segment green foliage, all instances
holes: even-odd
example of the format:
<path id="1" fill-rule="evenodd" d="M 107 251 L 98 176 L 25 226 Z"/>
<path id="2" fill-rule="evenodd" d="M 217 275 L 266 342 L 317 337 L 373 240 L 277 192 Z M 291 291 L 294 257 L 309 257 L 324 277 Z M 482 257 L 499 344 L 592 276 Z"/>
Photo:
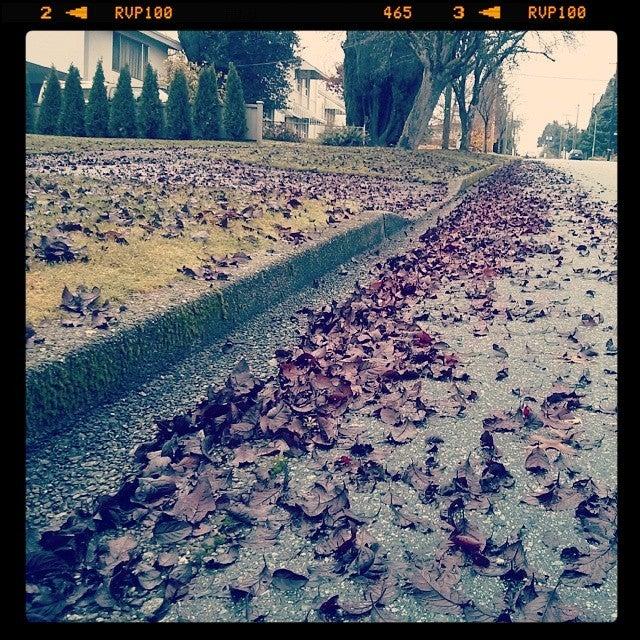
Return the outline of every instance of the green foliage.
<path id="1" fill-rule="evenodd" d="M 269 470 L 269 474 L 273 479 L 279 475 L 287 475 L 289 471 L 289 467 L 288 462 L 284 457 L 279 457 Z"/>
<path id="2" fill-rule="evenodd" d="M 422 66 L 412 49 L 407 38 L 396 32 L 348 31 L 344 46 L 345 54 L 343 75 L 344 95 L 348 124 L 362 126 L 366 123 L 370 144 L 384 146 L 395 145 L 399 139 L 405 122 L 411 109 L 422 80 Z"/>
<path id="3" fill-rule="evenodd" d="M 590 118 L 588 128 L 582 133 L 578 147 L 590 158 L 592 152 L 595 130 L 595 144 L 594 155 L 598 157 L 606 157 L 608 148 L 615 152 L 617 148 L 617 137 L 613 134 L 617 133 L 617 78 L 615 74 L 610 80 L 603 95 L 595 106 Z"/>
<path id="4" fill-rule="evenodd" d="M 192 132 L 192 119 L 188 88 L 186 77 L 182 70 L 178 70 L 175 74 L 169 86 L 169 93 L 166 107 L 167 125 L 167 134 L 170 139 L 190 139 Z"/>
<path id="5" fill-rule="evenodd" d="M 216 71 L 212 64 L 203 68 L 200 73 L 197 91 L 194 102 L 193 117 L 194 136 L 199 139 L 220 139 L 222 136 L 221 105 L 218 91 Z"/>
<path id="6" fill-rule="evenodd" d="M 595 143 L 594 156 L 599 157 L 605 157 L 609 148 L 615 153 L 617 145 L 616 135 L 617 131 L 617 77 L 614 75 L 609 82 L 605 91 L 598 102 L 594 107 L 587 129 L 583 131 L 577 131 L 574 125 L 563 126 L 556 121 L 547 124 L 537 142 L 539 147 L 544 147 L 546 156 L 559 157 L 562 150 L 567 151 L 572 150 L 574 137 L 576 141 L 576 148 L 582 150 L 586 157 L 591 157 L 595 133 Z"/>
<path id="7" fill-rule="evenodd" d="M 47 78 L 43 97 L 38 116 L 37 129 L 37 133 L 52 135 L 58 134 L 59 130 L 59 120 L 62 103 L 62 93 L 57 73 L 53 65 Z"/>
<path id="8" fill-rule="evenodd" d="M 104 73 L 101 60 L 97 65 L 89 95 L 86 111 L 86 132 L 88 136 L 95 137 L 107 137 L 109 134 L 109 103 L 106 90 Z"/>
<path id="9" fill-rule="evenodd" d="M 568 151 L 572 149 L 573 139 L 573 134 L 575 127 L 569 126 L 564 126 L 554 120 L 553 122 L 547 124 L 537 141 L 537 146 L 543 148 L 545 157 L 560 157 L 563 151 Z"/>
<path id="10" fill-rule="evenodd" d="M 120 72 L 115 92 L 111 104 L 110 110 L 109 127 L 112 137 L 129 138 L 133 138 L 137 136 L 136 115 L 136 107 L 131 85 L 131 78 L 129 70 L 126 65 Z"/>
<path id="11" fill-rule="evenodd" d="M 74 65 L 70 65 L 63 93 L 62 105 L 59 128 L 62 135 L 75 136 L 85 136 L 85 106 L 84 97 L 81 85 L 81 79 L 79 71 Z"/>
<path id="12" fill-rule="evenodd" d="M 244 140 L 247 131 L 245 103 L 243 88 L 240 78 L 233 63 L 230 63 L 225 89 L 225 96 L 223 112 L 223 117 L 224 129 L 226 137 L 232 140 Z"/>
<path id="13" fill-rule="evenodd" d="M 150 63 L 147 63 L 144 75 L 143 86 L 138 105 L 138 116 L 139 132 L 141 137 L 151 139 L 161 138 L 163 134 L 164 122 L 164 118 L 163 107 L 159 95 L 159 91 L 157 75 Z"/>
<path id="14" fill-rule="evenodd" d="M 263 138 L 269 140 L 292 142 L 300 142 L 303 140 L 298 133 L 287 127 L 285 123 L 265 123 L 263 129 Z"/>
<path id="15" fill-rule="evenodd" d="M 228 539 L 224 536 L 220 534 L 215 534 L 214 536 L 206 539 L 203 539 L 198 548 L 192 552 L 190 558 L 192 563 L 196 565 L 201 565 L 206 557 L 214 553 L 217 548 L 227 543 Z"/>
<path id="16" fill-rule="evenodd" d="M 293 31 L 251 31 L 179 31 L 178 34 L 185 53 L 190 61 L 200 64 L 215 64 L 218 69 L 228 74 L 231 61 L 237 65 L 246 101 L 252 103 L 262 100 L 267 111 L 286 107 L 290 89 L 288 71 L 297 63 L 296 50 L 298 43 L 298 35 Z M 277 65 L 272 62 L 280 61 Z"/>
<path id="17" fill-rule="evenodd" d="M 365 135 L 361 127 L 354 126 L 347 126 L 345 127 L 335 128 L 327 130 L 319 137 L 319 142 L 324 145 L 333 146 L 363 146 L 366 142 Z"/>
<path id="18" fill-rule="evenodd" d="M 35 115 L 33 99 L 29 83 L 27 78 L 25 84 L 25 129 L 26 133 L 33 133 L 35 125 L 34 121 Z"/>

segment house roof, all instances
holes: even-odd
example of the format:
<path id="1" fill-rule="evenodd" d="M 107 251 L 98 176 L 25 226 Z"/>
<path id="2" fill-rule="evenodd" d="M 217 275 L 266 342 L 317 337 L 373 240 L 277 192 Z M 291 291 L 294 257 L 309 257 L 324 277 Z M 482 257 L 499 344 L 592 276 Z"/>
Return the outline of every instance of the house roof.
<path id="1" fill-rule="evenodd" d="M 156 41 L 161 43 L 169 48 L 176 50 L 181 50 L 182 48 L 180 42 L 174 38 L 170 37 L 159 31 L 140 31 L 140 33 L 145 35 L 150 38 Z"/>
<path id="2" fill-rule="evenodd" d="M 319 69 L 302 58 L 300 63 L 295 70 L 295 74 L 297 78 L 305 78 L 314 79 L 327 80 L 327 76 Z"/>
<path id="3" fill-rule="evenodd" d="M 28 61 L 26 61 L 26 71 L 31 82 L 43 82 L 49 74 L 51 67 L 47 67 L 39 64 Z M 59 80 L 66 80 L 68 73 L 56 70 Z"/>

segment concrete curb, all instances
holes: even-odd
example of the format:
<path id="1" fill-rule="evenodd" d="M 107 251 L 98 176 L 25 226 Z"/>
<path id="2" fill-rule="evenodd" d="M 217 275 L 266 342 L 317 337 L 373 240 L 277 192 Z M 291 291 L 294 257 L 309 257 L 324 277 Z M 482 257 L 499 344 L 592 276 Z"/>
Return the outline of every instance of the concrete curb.
<path id="1" fill-rule="evenodd" d="M 88 409 L 116 398 L 136 383 L 141 382 L 214 340 L 225 336 L 241 323 L 261 313 L 358 254 L 370 251 L 416 220 L 390 213 L 379 213 L 362 226 L 352 228 L 273 264 L 263 270 L 224 284 L 220 290 L 206 292 L 195 300 L 174 306 L 140 323 L 115 332 L 107 338 L 89 343 L 69 353 L 61 360 L 43 363 L 27 369 L 26 378 L 27 443 L 33 431 L 48 432 L 69 425 L 72 419 Z M 473 184 L 487 177 L 503 164 L 499 163 L 465 176 L 452 189 L 446 201 L 438 205 L 437 209 L 443 208 Z"/>

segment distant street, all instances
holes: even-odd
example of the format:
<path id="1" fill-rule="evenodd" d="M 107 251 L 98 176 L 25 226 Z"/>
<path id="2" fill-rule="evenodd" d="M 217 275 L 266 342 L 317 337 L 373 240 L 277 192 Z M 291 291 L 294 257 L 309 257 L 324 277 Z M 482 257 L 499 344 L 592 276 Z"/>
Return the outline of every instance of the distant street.
<path id="1" fill-rule="evenodd" d="M 594 161 L 583 161 L 561 160 L 553 159 L 544 161 L 548 165 L 561 170 L 570 175 L 587 188 L 593 187 L 594 195 L 598 195 L 599 198 L 610 202 L 616 202 L 617 198 L 617 176 L 618 162 Z"/>

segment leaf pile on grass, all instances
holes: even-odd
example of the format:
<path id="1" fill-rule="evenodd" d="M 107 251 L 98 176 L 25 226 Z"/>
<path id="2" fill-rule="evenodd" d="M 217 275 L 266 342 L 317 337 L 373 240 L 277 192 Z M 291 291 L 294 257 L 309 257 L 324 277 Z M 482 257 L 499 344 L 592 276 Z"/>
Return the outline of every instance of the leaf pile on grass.
<path id="1" fill-rule="evenodd" d="M 56 231 L 52 231 L 46 235 L 41 236 L 40 243 L 34 246 L 35 250 L 34 254 L 37 259 L 50 263 L 69 262 L 78 260 L 85 262 L 89 260 L 86 246 L 77 247 L 72 244 L 67 235 Z"/>
<path id="2" fill-rule="evenodd" d="M 29 135 L 26 141 L 28 154 L 62 151 L 67 152 L 110 152 L 156 150 L 186 150 L 195 155 L 226 157 L 233 160 L 278 168 L 331 173 L 335 172 L 358 175 L 378 176 L 428 182 L 445 181 L 454 176 L 461 176 L 496 163 L 496 155 L 465 152 L 457 150 L 428 150 L 408 151 L 394 148 L 362 147 L 352 149 L 331 147 L 314 144 L 276 143 L 265 140 L 259 145 L 252 143 L 240 144 L 231 142 L 134 140 L 122 141 L 115 139 L 97 141 L 85 138 L 71 138 Z"/>
<path id="3" fill-rule="evenodd" d="M 178 269 L 179 272 L 193 279 L 198 280 L 210 281 L 217 280 L 230 280 L 230 275 L 227 268 L 232 267 L 237 267 L 250 261 L 251 257 L 247 254 L 243 252 L 237 252 L 231 255 L 227 255 L 220 259 L 211 256 L 207 259 L 203 259 L 203 264 L 198 267 L 190 267 L 184 266 Z"/>
<path id="4" fill-rule="evenodd" d="M 37 333 L 31 324 L 27 323 L 25 326 L 25 336 L 26 346 L 29 347 L 39 344 L 42 344 L 45 339 L 37 335 Z"/>
<path id="5" fill-rule="evenodd" d="M 34 237 L 47 236 L 34 255 L 28 239 L 27 311 L 29 320 L 34 323 L 57 314 L 58 299 L 52 294 L 66 283 L 73 287 L 87 281 L 96 284 L 114 300 L 126 302 L 133 293 L 148 293 L 183 276 L 212 281 L 225 269 L 203 267 L 197 263 L 200 248 L 218 258 L 239 251 L 255 255 L 290 245 L 297 246 L 322 236 L 327 226 L 337 226 L 369 211 L 421 212 L 440 201 L 448 189 L 443 180 L 427 183 L 413 180 L 411 171 L 402 172 L 395 156 L 388 154 L 374 167 L 371 150 L 363 150 L 366 160 L 356 155 L 332 156 L 336 167 L 371 167 L 371 174 L 323 173 L 282 147 L 267 151 L 260 165 L 249 148 L 224 145 L 204 148 L 157 142 L 158 150 L 152 151 L 144 145 L 120 152 L 108 151 L 52 155 L 29 155 L 27 162 L 27 215 Z M 415 161 L 422 166 L 440 166 L 441 161 L 418 153 Z M 66 264 L 59 270 L 49 270 L 41 267 L 59 262 Z M 318 167 L 329 169 L 329 160 L 320 154 Z M 384 171 L 386 156 L 392 157 L 394 170 Z M 235 159 L 240 149 L 252 163 Z M 291 161 L 296 168 L 279 167 L 279 157 L 284 165 Z M 311 147 L 304 152 L 315 158 L 318 152 Z M 51 216 L 58 218 L 51 230 Z M 78 263 L 90 263 L 78 270 Z M 172 247 L 163 242 L 176 240 Z M 130 253 L 119 250 L 128 246 Z"/>
<path id="6" fill-rule="evenodd" d="M 85 285 L 80 285 L 74 294 L 65 286 L 62 293 L 62 301 L 59 307 L 66 312 L 60 323 L 65 327 L 91 326 L 92 328 L 107 329 L 117 322 L 117 317 L 108 300 L 100 301 L 101 290 L 97 287 L 93 287 L 90 291 Z"/>

